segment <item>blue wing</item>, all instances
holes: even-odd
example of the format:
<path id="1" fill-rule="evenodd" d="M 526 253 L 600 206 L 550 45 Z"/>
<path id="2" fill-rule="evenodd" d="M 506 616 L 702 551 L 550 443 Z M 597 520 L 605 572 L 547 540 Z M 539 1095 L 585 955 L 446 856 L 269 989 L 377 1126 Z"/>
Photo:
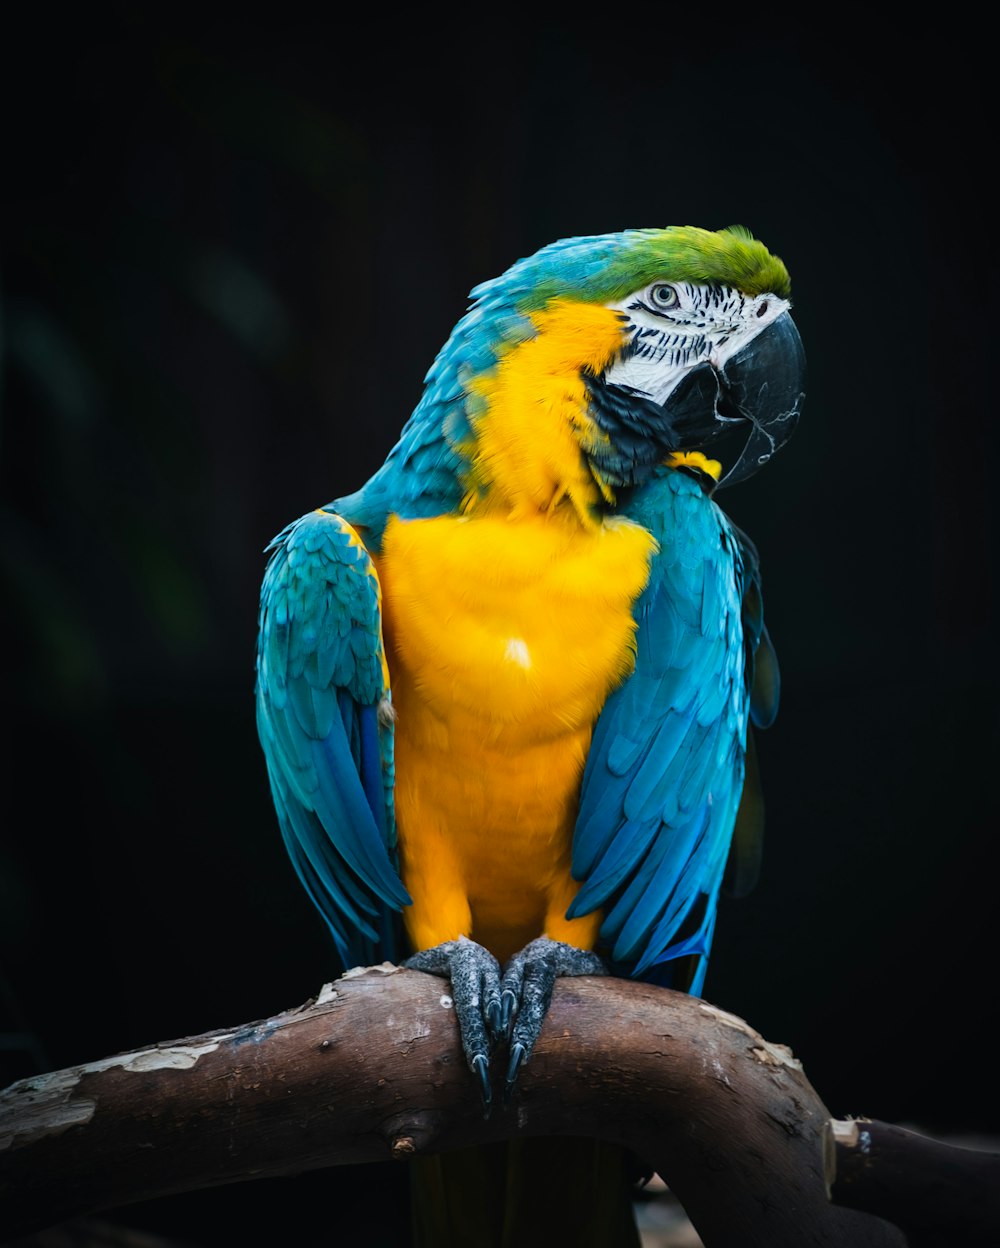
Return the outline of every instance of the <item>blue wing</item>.
<path id="1" fill-rule="evenodd" d="M 609 698 L 597 722 L 585 770 L 573 847 L 573 874 L 583 884 L 569 912 L 571 917 L 603 907 L 600 943 L 623 973 L 701 992 L 714 929 L 716 909 L 743 788 L 750 697 L 747 649 L 753 654 L 763 635 L 763 621 L 743 620 L 747 554 L 752 555 L 756 586 L 756 554 L 689 474 L 665 469 L 633 499 L 627 514 L 652 531 L 660 545 L 646 589 L 636 605 L 637 653 L 634 673 Z"/>
<path id="2" fill-rule="evenodd" d="M 382 639 L 378 581 L 372 561 L 357 532 L 337 514 L 324 510 L 310 513 L 287 527 L 272 543 L 261 596 L 256 683 L 257 724 L 282 835 L 298 877 L 327 922 L 345 967 L 396 957 L 393 916 L 410 900 L 396 871 L 392 787 L 392 718 Z"/>

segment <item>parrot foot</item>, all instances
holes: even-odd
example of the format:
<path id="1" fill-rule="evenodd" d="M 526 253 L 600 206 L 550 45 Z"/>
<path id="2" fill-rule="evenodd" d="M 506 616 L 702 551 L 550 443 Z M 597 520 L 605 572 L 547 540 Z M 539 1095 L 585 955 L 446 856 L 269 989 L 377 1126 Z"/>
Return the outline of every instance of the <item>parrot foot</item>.
<path id="1" fill-rule="evenodd" d="M 485 1117 L 489 1118 L 492 1106 L 492 1086 L 489 1069 L 491 1053 L 497 1040 L 502 1034 L 502 1023 L 505 1016 L 501 988 L 499 963 L 485 948 L 464 937 L 412 955 L 403 962 L 404 967 L 450 979 L 463 1050 L 469 1069 L 478 1079 Z"/>
<path id="2" fill-rule="evenodd" d="M 504 969 L 500 987 L 501 1034 L 509 1041 L 509 1058 L 504 1087 L 504 1103 L 510 1102 L 519 1070 L 529 1059 L 539 1035 L 550 1003 L 556 979 L 563 976 L 606 975 L 608 970 L 601 958 L 594 953 L 540 936 L 511 958 Z"/>
<path id="3" fill-rule="evenodd" d="M 536 938 L 511 958 L 501 974 L 498 961 L 486 949 L 463 936 L 406 958 L 402 966 L 450 979 L 463 1050 L 469 1069 L 478 1079 L 485 1117 L 490 1117 L 493 1097 L 489 1058 L 498 1042 L 506 1041 L 510 1047 L 504 1087 L 504 1104 L 511 1100 L 518 1073 L 532 1053 L 549 1006 L 557 977 L 608 974 L 604 963 L 598 955 L 546 937 Z"/>

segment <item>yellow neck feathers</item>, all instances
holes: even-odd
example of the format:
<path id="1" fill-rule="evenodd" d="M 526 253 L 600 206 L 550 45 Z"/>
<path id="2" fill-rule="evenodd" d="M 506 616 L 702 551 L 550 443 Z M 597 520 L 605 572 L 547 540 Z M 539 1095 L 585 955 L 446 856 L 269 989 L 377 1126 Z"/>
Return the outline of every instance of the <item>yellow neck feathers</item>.
<path id="1" fill-rule="evenodd" d="M 614 501 L 610 487 L 594 476 L 581 449 L 581 441 L 593 446 L 606 437 L 590 418 L 581 370 L 603 372 L 623 343 L 623 328 L 619 313 L 605 307 L 568 301 L 555 301 L 531 316 L 537 336 L 514 346 L 501 357 L 495 369 L 472 382 L 471 389 L 478 402 L 470 420 L 475 433 L 466 510 L 505 510 L 514 515 L 550 512 L 566 499 L 583 524 L 593 526 L 592 510 L 602 501 Z"/>
<path id="2" fill-rule="evenodd" d="M 670 453 L 664 462 L 672 467 L 693 467 L 711 477 L 717 482 L 721 479 L 722 466 L 720 461 L 707 458 L 701 451 L 676 451 Z"/>

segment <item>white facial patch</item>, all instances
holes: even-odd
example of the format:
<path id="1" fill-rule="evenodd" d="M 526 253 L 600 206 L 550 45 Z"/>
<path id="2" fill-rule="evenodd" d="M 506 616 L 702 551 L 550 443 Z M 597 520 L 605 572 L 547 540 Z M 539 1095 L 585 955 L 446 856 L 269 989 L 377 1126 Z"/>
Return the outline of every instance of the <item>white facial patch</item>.
<path id="1" fill-rule="evenodd" d="M 728 286 L 657 282 L 607 306 L 624 314 L 628 319 L 627 331 L 632 346 L 604 372 L 606 382 L 645 396 L 662 405 L 686 373 L 704 362 L 718 369 L 788 310 L 790 302 L 767 292 L 752 297 Z"/>

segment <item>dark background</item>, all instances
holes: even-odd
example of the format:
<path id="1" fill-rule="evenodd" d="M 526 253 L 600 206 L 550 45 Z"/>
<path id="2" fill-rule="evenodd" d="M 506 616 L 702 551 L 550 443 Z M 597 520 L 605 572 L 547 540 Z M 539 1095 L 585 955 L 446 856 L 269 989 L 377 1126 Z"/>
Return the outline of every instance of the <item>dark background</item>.
<path id="1" fill-rule="evenodd" d="M 13 27 L 4 40 L 0 550 L 3 597 L 3 833 L 0 849 L 1 1082 L 153 1042 L 256 1019 L 308 999 L 336 970 L 325 936 L 283 855 L 254 730 L 252 695 L 257 596 L 267 540 L 290 519 L 360 484 L 385 457 L 472 285 L 557 237 L 656 224 L 747 225 L 787 262 L 811 376 L 801 429 L 771 468 L 719 499 L 761 548 L 768 619 L 784 670 L 783 711 L 759 743 L 769 812 L 763 880 L 752 898 L 724 905 L 705 996 L 793 1049 L 829 1108 L 963 1136 L 997 1132 L 997 1096 L 989 1065 L 996 1020 L 995 875 L 997 719 L 992 291 L 996 232 L 981 170 L 991 142 L 985 55 L 973 39 L 814 19 L 809 33 L 751 23 L 685 27 L 650 10 L 606 14 L 604 25 L 454 28 L 383 17 L 348 28 L 279 16 L 270 30 L 233 22 L 172 31 L 154 8 L 143 18 L 123 12 L 105 32 Z M 213 1244 L 243 1243 L 305 1211 L 373 1200 L 386 1176 L 374 1168 L 227 1189 L 136 1207 L 127 1220 Z"/>

